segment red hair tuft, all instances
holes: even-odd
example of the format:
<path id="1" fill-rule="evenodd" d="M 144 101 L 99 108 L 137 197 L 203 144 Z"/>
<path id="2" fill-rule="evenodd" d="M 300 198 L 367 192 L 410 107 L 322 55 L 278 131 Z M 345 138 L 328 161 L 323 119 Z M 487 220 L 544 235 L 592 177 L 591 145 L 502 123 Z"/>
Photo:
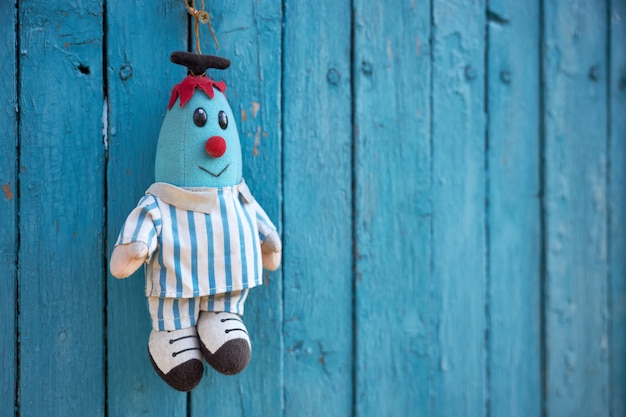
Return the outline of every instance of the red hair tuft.
<path id="1" fill-rule="evenodd" d="M 171 109 L 177 98 L 180 98 L 180 106 L 184 107 L 188 101 L 192 98 L 196 87 L 200 89 L 207 94 L 211 100 L 214 96 L 214 88 L 223 93 L 226 88 L 224 81 L 216 82 L 205 76 L 197 76 L 189 75 L 180 83 L 174 86 L 168 106 L 168 109 Z"/>

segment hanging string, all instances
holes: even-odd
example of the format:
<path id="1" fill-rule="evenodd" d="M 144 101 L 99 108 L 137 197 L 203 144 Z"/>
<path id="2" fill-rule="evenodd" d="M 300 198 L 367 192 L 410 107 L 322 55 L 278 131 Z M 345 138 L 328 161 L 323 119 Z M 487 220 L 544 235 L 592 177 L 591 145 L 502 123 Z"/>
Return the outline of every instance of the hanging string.
<path id="1" fill-rule="evenodd" d="M 200 42 L 199 35 L 199 23 L 206 24 L 208 27 L 218 50 L 220 49 L 218 41 L 216 36 L 211 26 L 210 21 L 210 14 L 204 10 L 204 0 L 201 0 L 201 10 L 196 9 L 195 0 L 191 0 L 191 5 L 189 4 L 189 0 L 185 0 L 185 5 L 189 14 L 195 19 L 194 28 L 196 48 L 196 53 L 201 54 Z"/>

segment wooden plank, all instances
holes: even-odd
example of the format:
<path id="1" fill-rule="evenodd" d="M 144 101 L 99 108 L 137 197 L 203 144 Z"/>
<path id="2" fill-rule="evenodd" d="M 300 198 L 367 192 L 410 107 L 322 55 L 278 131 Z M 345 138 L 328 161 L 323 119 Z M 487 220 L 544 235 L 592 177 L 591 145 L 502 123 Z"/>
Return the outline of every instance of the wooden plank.
<path id="1" fill-rule="evenodd" d="M 488 352 L 489 415 L 500 415 L 526 417 L 540 417 L 542 408 L 541 348 L 541 281 L 540 148 L 539 27 L 539 1 L 490 0 L 487 13 L 488 21 L 487 95 L 488 101 L 488 219 L 489 258 L 488 269 L 489 283 Z"/>
<path id="2" fill-rule="evenodd" d="M 281 2 L 274 0 L 261 0 L 254 2 L 236 2 L 221 0 L 206 3 L 212 17 L 211 21 L 221 48 L 218 54 L 232 60 L 231 67 L 226 71 L 212 73 L 216 79 L 223 79 L 227 84 L 226 94 L 234 112 L 242 144 L 243 174 L 253 194 L 279 228 L 281 223 L 280 203 L 281 199 L 281 95 L 281 39 L 282 11 Z M 282 275 L 279 271 L 265 276 L 266 286 L 252 289 L 246 302 L 244 319 L 252 340 L 252 358 L 247 368 L 240 375 L 227 377 L 208 367 L 203 381 L 191 394 L 191 416 L 205 416 L 209 415 L 232 416 L 254 415 L 265 416 L 280 416 L 283 410 Z M 217 53 L 208 29 L 204 26 L 201 31 L 203 53 Z"/>
<path id="3" fill-rule="evenodd" d="M 78 4 L 59 5 L 44 1 L 21 2 L 19 11 L 20 35 L 20 122 L 19 126 L 20 148 L 19 207 L 20 227 L 19 274 L 19 322 L 20 344 L 19 413 L 23 416 L 45 415 L 72 416 L 100 415 L 104 414 L 104 346 L 103 309 L 104 151 L 102 131 L 103 76 L 102 67 L 103 12 L 101 0 L 86 0 Z"/>
<path id="4" fill-rule="evenodd" d="M 432 12 L 434 25 L 432 67 L 432 193 L 433 215 L 432 238 L 432 279 L 434 290 L 436 321 L 436 360 L 433 364 L 433 415 L 444 416 L 485 415 L 486 377 L 485 349 L 487 264 L 485 209 L 485 101 L 484 65 L 485 33 L 485 3 L 481 1 L 456 1 L 434 2 Z"/>
<path id="5" fill-rule="evenodd" d="M 545 131 L 546 301 L 546 412 L 548 416 L 609 416 L 608 397 L 609 393 L 607 275 L 607 115 L 606 50 L 607 10 L 592 0 L 578 0 L 569 2 L 545 1 L 544 40 Z"/>
<path id="6" fill-rule="evenodd" d="M 352 173 L 351 70 L 351 3 L 332 1 L 313 2 L 285 1 L 284 70 L 284 162 L 285 288 L 284 293 L 285 313 L 285 416 L 346 416 L 352 413 L 352 342 L 353 336 L 352 303 L 353 272 L 352 243 Z"/>
<path id="7" fill-rule="evenodd" d="M 107 170 L 107 225 L 108 255 L 112 250 L 120 229 L 126 217 L 154 179 L 154 159 L 160 126 L 166 111 L 171 88 L 185 76 L 185 69 L 168 61 L 170 53 L 176 50 L 186 50 L 188 25 L 184 2 L 176 0 L 155 3 L 147 8 L 137 2 L 109 0 L 107 4 L 108 140 L 109 148 Z M 144 415 L 149 416 L 187 416 L 187 396 L 172 389 L 160 379 L 151 365 L 147 350 L 147 341 L 151 328 L 144 291 L 145 279 L 142 270 L 122 282 L 109 275 L 107 279 L 107 394 L 108 412 L 110 416 Z"/>
<path id="8" fill-rule="evenodd" d="M 431 119 L 430 98 L 431 74 L 430 57 L 431 13 L 428 2 L 403 2 L 392 7 L 376 1 L 359 0 L 354 3 L 354 89 L 355 147 L 354 161 L 355 193 L 356 321 L 356 416 L 388 416 L 429 415 L 432 401 L 430 380 L 435 326 L 432 298 L 433 286 L 431 264 L 432 226 L 431 205 L 431 145 L 429 134 Z"/>
<path id="9" fill-rule="evenodd" d="M 17 76 L 16 53 L 16 1 L 0 2 L 0 19 L 3 23 L 0 37 L 3 41 L 0 50 L 0 128 L 0 183 L 2 190 L 0 197 L 0 216 L 3 224 L 0 228 L 0 318 L 0 332 L 3 336 L 0 341 L 0 410 L 7 412 L 15 407 L 15 389 L 17 370 L 16 341 L 13 337 L 16 333 L 16 321 L 17 241 L 17 185 L 18 149 L 17 126 L 17 93 L 16 84 Z"/>
<path id="10" fill-rule="evenodd" d="M 623 187 L 626 182 L 626 38 L 626 2 L 622 0 L 612 0 L 611 4 L 610 17 L 610 78 L 608 79 L 610 135 L 609 144 L 609 200 L 610 226 L 609 235 L 610 249 L 609 256 L 611 323 L 610 332 L 611 336 L 610 369 L 611 375 L 610 388 L 610 415 L 616 417 L 626 417 L 626 255 L 626 192 Z"/>

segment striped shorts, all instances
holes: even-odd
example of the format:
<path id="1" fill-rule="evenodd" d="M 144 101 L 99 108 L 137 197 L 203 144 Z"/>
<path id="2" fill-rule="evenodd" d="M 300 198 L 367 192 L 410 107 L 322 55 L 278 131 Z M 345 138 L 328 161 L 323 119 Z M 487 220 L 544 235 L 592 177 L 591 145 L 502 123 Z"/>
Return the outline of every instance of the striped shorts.
<path id="1" fill-rule="evenodd" d="M 243 315 L 245 301 L 247 297 L 249 288 L 241 291 L 237 291 L 193 298 L 171 298 L 147 297 L 148 301 L 148 307 L 152 322 L 153 329 L 159 331 L 171 331 L 196 326 L 200 311 L 207 311 L 228 312 L 240 315 Z"/>

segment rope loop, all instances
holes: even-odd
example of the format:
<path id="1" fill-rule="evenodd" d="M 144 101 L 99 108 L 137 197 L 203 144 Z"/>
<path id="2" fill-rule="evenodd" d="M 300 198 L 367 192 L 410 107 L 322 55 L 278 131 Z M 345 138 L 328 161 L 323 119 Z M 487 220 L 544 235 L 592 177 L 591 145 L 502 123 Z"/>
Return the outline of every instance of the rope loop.
<path id="1" fill-rule="evenodd" d="M 204 0 L 201 0 L 201 10 L 196 9 L 195 0 L 191 0 L 191 4 L 190 5 L 189 0 L 185 0 L 185 5 L 189 14 L 194 18 L 194 29 L 196 48 L 196 53 L 201 54 L 202 52 L 200 47 L 199 28 L 200 23 L 207 25 L 213 38 L 215 43 L 218 51 L 220 49 L 218 41 L 210 23 L 210 15 L 205 9 Z"/>

